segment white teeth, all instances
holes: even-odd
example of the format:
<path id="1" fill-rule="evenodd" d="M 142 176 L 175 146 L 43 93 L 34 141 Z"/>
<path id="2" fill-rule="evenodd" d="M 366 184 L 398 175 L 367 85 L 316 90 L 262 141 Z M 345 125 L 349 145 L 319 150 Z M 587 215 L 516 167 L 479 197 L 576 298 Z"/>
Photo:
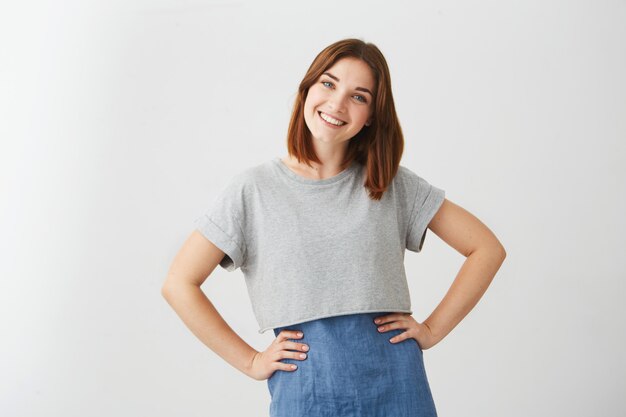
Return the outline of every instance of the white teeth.
<path id="1" fill-rule="evenodd" d="M 345 122 L 340 121 L 329 116 L 324 113 L 320 112 L 321 117 L 326 121 L 330 123 L 334 124 L 338 126 L 345 124 Z"/>

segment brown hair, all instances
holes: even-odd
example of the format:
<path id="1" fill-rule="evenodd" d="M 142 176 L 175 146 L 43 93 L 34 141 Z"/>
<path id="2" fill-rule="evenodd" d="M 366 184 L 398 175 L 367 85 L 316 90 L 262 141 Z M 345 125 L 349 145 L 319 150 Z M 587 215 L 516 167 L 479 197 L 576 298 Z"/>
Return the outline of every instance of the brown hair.
<path id="1" fill-rule="evenodd" d="M 380 200 L 397 172 L 403 151 L 404 141 L 402 132 L 396 112 L 392 94 L 389 70 L 385 58 L 377 47 L 372 43 L 367 43 L 359 39 L 350 38 L 338 41 L 328 46 L 317 55 L 310 66 L 300 84 L 294 105 L 287 136 L 287 146 L 289 154 L 311 166 L 310 161 L 321 163 L 314 150 L 311 140 L 311 133 L 306 125 L 303 112 L 305 102 L 309 89 L 325 71 L 342 58 L 353 57 L 364 61 L 371 69 L 375 82 L 373 94 L 371 124 L 362 128 L 357 134 L 350 139 L 341 168 L 345 169 L 354 161 L 366 166 L 367 173 L 364 185 L 369 191 L 370 199 Z"/>

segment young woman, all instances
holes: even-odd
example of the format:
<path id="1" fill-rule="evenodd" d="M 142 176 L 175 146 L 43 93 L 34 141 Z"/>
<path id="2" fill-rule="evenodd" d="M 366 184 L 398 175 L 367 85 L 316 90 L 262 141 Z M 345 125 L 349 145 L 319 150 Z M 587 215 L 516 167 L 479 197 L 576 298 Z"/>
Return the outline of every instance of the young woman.
<path id="1" fill-rule="evenodd" d="M 300 85 L 287 136 L 288 156 L 275 158 L 240 172 L 224 187 L 204 215 L 196 220 L 196 227 L 174 259 L 161 293 L 189 328 L 206 345 L 233 366 L 256 380 L 267 380 L 271 398 L 270 413 L 271 417 L 360 416 L 437 416 L 424 366 L 423 352 L 441 341 L 472 309 L 484 293 L 505 258 L 505 250 L 493 233 L 472 214 L 445 198 L 444 192 L 399 163 L 403 152 L 403 134 L 395 111 L 388 67 L 377 46 L 357 39 L 345 39 L 328 46 L 316 56 Z M 421 323 L 412 317 L 408 287 L 403 263 L 405 249 L 420 253 L 428 229 L 467 258 L 448 292 L 432 314 Z M 230 271 L 241 267 L 261 333 L 272 328 L 276 339 L 262 352 L 255 351 L 230 328 L 199 287 L 218 265 Z"/>

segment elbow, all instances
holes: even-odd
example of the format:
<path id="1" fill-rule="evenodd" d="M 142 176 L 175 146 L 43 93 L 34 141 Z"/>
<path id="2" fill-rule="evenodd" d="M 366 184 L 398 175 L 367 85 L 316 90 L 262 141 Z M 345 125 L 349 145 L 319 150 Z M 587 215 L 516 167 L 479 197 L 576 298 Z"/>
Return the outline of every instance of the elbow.
<path id="1" fill-rule="evenodd" d="M 479 253 L 488 255 L 491 258 L 496 259 L 496 258 L 503 262 L 506 257 L 506 251 L 504 247 L 500 242 L 496 240 L 496 241 L 487 242 L 473 249 L 468 251 L 464 256 L 468 257 L 474 253 Z"/>
<path id="2" fill-rule="evenodd" d="M 161 296 L 167 300 L 169 297 L 171 293 L 171 286 L 167 280 L 162 286 L 161 289 Z"/>
<path id="3" fill-rule="evenodd" d="M 487 256 L 494 261 L 497 261 L 501 265 L 506 257 L 506 251 L 503 245 L 500 242 L 496 241 L 488 244 L 483 245 L 472 251 L 466 256 L 468 256 L 476 252 Z"/>
<path id="4" fill-rule="evenodd" d="M 502 265 L 503 264 L 507 254 L 505 249 L 503 245 L 502 246 L 499 242 L 493 250 L 494 256 L 496 260 L 497 267 L 495 267 L 499 270 Z"/>
<path id="5" fill-rule="evenodd" d="M 486 246 L 487 246 L 489 251 L 493 254 L 493 257 L 499 259 L 502 263 L 506 257 L 507 254 L 505 249 L 502 243 L 494 236 Z"/>
<path id="6" fill-rule="evenodd" d="M 499 243 L 498 244 L 496 251 L 500 257 L 503 262 L 506 257 L 506 251 L 503 245 Z"/>
<path id="7" fill-rule="evenodd" d="M 161 287 L 161 296 L 169 302 L 171 300 L 178 297 L 182 293 L 187 291 L 190 289 L 200 289 L 200 286 L 194 283 L 180 282 L 179 280 L 169 279 L 168 277 Z"/>
<path id="8" fill-rule="evenodd" d="M 501 241 L 496 240 L 493 244 L 489 245 L 489 250 L 493 255 L 493 257 L 499 260 L 500 264 L 502 264 L 507 255 L 504 246 L 499 242 Z"/>

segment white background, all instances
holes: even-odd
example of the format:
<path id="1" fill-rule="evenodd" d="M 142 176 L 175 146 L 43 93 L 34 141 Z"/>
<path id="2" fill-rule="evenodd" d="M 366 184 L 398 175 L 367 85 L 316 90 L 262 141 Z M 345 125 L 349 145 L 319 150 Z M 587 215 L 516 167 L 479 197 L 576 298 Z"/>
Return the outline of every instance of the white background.
<path id="1" fill-rule="evenodd" d="M 173 257 L 219 189 L 235 173 L 285 153 L 287 125 L 298 84 L 315 55 L 327 45 L 348 36 L 375 43 L 388 60 L 396 106 L 406 139 L 403 164 L 446 192 L 446 197 L 470 211 L 491 228 L 507 249 L 507 259 L 479 304 L 441 343 L 423 353 L 439 416 L 617 416 L 626 413 L 625 389 L 626 185 L 626 1 L 407 1 L 231 2 L 154 0 L 84 1 L 2 3 L 0 7 L 0 324 L 0 413 L 4 416 L 267 416 L 270 398 L 266 383 L 244 376 L 197 340 L 159 294 Z M 422 322 L 443 298 L 464 258 L 429 231 L 423 252 L 405 254 L 415 319 Z M 241 271 L 229 273 L 218 267 L 202 288 L 234 330 L 257 350 L 264 350 L 273 340 L 272 331 L 259 335 Z"/>

